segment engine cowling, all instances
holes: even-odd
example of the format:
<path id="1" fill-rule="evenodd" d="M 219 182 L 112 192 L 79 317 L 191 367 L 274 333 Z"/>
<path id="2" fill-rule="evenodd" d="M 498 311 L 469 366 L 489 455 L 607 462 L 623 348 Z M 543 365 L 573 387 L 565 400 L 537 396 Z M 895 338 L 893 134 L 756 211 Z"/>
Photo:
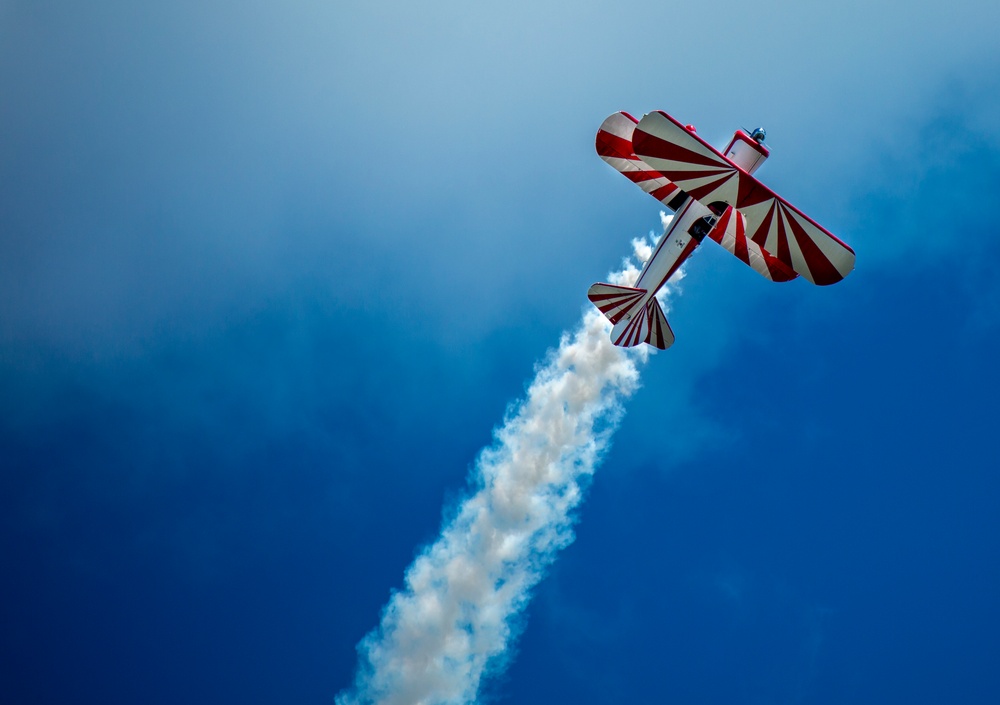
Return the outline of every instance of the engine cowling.
<path id="1" fill-rule="evenodd" d="M 749 174 L 754 173 L 763 163 L 769 155 L 769 150 L 762 143 L 757 141 L 742 130 L 737 130 L 730 144 L 723 152 L 727 158 Z"/>

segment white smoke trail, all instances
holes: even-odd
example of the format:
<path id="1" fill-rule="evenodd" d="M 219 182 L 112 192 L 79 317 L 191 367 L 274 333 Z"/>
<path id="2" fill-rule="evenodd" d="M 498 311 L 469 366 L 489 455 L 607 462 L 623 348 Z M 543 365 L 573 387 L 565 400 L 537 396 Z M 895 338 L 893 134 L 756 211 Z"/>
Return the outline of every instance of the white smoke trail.
<path id="1" fill-rule="evenodd" d="M 621 403 L 638 387 L 637 363 L 646 360 L 646 350 L 625 351 L 610 344 L 609 323 L 592 307 L 572 334 L 564 334 L 560 344 L 539 367 L 523 401 L 511 410 L 503 426 L 495 432 L 495 444 L 481 453 L 474 471 L 478 490 L 459 504 L 456 516 L 443 528 L 440 537 L 417 558 L 406 572 L 404 589 L 394 594 L 385 609 L 380 626 L 359 644 L 361 663 L 354 687 L 336 697 L 337 705 L 463 705 L 474 701 L 485 673 L 499 666 L 513 639 L 513 622 L 558 550 L 573 542 L 572 512 L 582 498 L 581 482 L 594 472 L 622 413 Z M 627 259 L 621 272 L 612 275 L 613 281 L 630 285 L 639 272 Z M 632 242 L 640 262 L 650 255 L 649 244 L 643 239 Z"/>

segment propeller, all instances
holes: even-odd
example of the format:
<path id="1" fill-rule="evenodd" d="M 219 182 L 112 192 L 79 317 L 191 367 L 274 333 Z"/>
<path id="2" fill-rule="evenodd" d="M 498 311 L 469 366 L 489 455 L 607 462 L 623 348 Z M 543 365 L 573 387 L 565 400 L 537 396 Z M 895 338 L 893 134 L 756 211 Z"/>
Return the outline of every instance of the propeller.
<path id="1" fill-rule="evenodd" d="M 755 129 L 751 130 L 743 126 L 742 130 L 759 144 L 763 144 L 766 138 L 766 132 L 763 127 L 759 127 Z"/>

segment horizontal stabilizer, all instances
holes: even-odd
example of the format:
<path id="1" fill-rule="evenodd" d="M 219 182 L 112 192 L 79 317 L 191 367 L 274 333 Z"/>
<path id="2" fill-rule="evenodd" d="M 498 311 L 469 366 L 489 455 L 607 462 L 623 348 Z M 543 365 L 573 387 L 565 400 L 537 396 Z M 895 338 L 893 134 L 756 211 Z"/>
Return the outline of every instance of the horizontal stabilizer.
<path id="1" fill-rule="evenodd" d="M 610 320 L 612 324 L 616 324 L 625 317 L 634 313 L 633 308 L 638 309 L 647 290 L 602 283 L 596 283 L 589 288 L 588 297 L 601 312 Z"/>
<path id="2" fill-rule="evenodd" d="M 611 332 L 611 339 L 614 345 L 622 347 L 633 347 L 645 342 L 649 334 L 649 318 L 645 307 L 640 307 L 638 311 L 623 318 L 615 324 Z"/>

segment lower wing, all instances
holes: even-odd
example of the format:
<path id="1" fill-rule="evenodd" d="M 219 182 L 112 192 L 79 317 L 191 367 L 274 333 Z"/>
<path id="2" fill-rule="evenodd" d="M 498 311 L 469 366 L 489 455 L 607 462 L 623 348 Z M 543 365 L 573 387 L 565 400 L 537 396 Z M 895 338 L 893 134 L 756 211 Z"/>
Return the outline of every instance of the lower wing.
<path id="1" fill-rule="evenodd" d="M 766 279 L 777 282 L 789 281 L 798 277 L 797 273 L 780 260 L 772 255 L 755 242 L 746 237 L 746 220 L 742 213 L 728 205 L 725 211 L 708 234 L 709 238 L 715 241 Z"/>
<path id="2" fill-rule="evenodd" d="M 672 199 L 680 193 L 680 189 L 668 179 L 645 163 L 635 155 L 632 146 L 633 133 L 638 121 L 628 113 L 619 112 L 611 115 L 603 122 L 596 136 L 596 151 L 602 159 L 643 190 L 669 208 Z"/>

